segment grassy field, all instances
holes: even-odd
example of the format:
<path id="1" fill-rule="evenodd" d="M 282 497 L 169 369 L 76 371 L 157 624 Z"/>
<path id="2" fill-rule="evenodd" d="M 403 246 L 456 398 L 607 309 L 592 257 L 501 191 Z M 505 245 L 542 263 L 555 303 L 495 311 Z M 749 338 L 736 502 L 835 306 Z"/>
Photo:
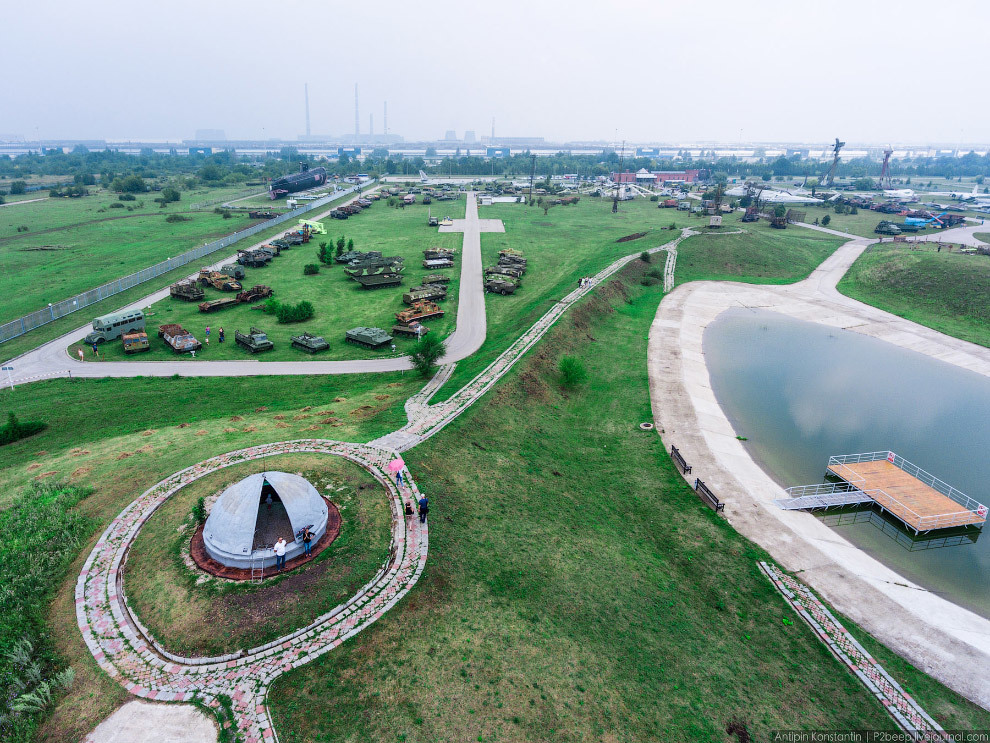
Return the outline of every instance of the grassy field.
<path id="1" fill-rule="evenodd" d="M 185 655 L 220 655 L 260 645 L 300 628 L 352 596 L 372 577 L 388 556 L 390 540 L 390 508 L 387 493 L 366 470 L 338 456 L 297 454 L 244 463 L 216 472 L 191 484 L 172 497 L 144 526 L 129 553 L 124 584 L 131 605 L 156 639 L 171 651 Z M 342 520 L 339 537 L 310 563 L 285 575 L 268 578 L 262 586 L 213 580 L 198 582 L 201 573 L 192 571 L 183 561 L 182 552 L 187 551 L 195 522 L 190 512 L 198 497 L 209 498 L 252 473 L 275 470 L 301 474 L 340 509 Z"/>
<path id="2" fill-rule="evenodd" d="M 506 247 L 524 250 L 529 261 L 521 289 L 511 296 L 487 296 L 488 338 L 477 354 L 459 363 L 452 378 L 435 399 L 444 399 L 473 377 L 510 345 L 520 329 L 530 326 L 558 300 L 572 290 L 580 277 L 593 275 L 618 258 L 668 242 L 680 234 L 665 229 L 673 222 L 678 229 L 689 225 L 701 229 L 706 221 L 673 209 L 658 209 L 655 203 L 643 200 L 622 203 L 618 214 L 612 215 L 610 200 L 585 197 L 575 206 L 553 207 L 545 218 L 541 209 L 511 204 L 499 204 L 479 209 L 483 218 L 503 218 L 507 232 L 482 234 L 482 251 L 485 265 L 496 262 L 498 251 Z M 695 236 L 680 244 L 676 277 L 678 282 L 701 279 L 738 279 L 766 283 L 782 283 L 801 279 L 842 243 L 842 239 L 799 228 L 773 230 L 764 223 L 744 224 L 729 216 L 724 232 L 745 228 L 746 233 Z M 647 231 L 646 237 L 623 243 L 614 242 L 621 236 Z M 642 272 L 663 267 L 664 256 L 659 255 Z"/>
<path id="3" fill-rule="evenodd" d="M 982 242 L 990 244 L 990 232 L 975 232 L 974 237 Z"/>
<path id="4" fill-rule="evenodd" d="M 901 244 L 871 245 L 853 265 L 837 286 L 839 291 L 853 298 L 947 334 L 990 347 L 990 260 L 985 256 L 940 252 L 932 245 L 917 249 Z"/>
<path id="5" fill-rule="evenodd" d="M 657 434 L 640 431 L 637 424 L 651 418 L 645 364 L 646 336 L 660 297 L 654 289 L 639 286 L 639 267 L 630 268 L 623 288 L 612 285 L 571 312 L 528 358 L 479 403 L 428 443 L 404 455 L 419 484 L 431 497 L 430 559 L 419 585 L 385 617 L 345 645 L 278 680 L 270 696 L 279 736 L 286 743 L 329 741 L 735 741 L 725 730 L 733 720 L 744 724 L 754 740 L 769 740 L 770 729 L 895 728 L 882 709 L 787 607 L 755 565 L 766 556 L 701 503 L 674 469 Z M 898 677 L 946 727 L 985 728 L 990 716 L 902 663 Z M 557 360 L 567 353 L 586 365 L 590 381 L 576 390 L 559 389 Z M 874 648 L 882 663 L 892 660 L 889 651 Z"/>
<path id="6" fill-rule="evenodd" d="M 813 224 L 816 218 L 820 220 L 827 214 L 831 219 L 828 228 L 864 237 L 875 238 L 880 237 L 873 231 L 881 220 L 892 221 L 896 223 L 902 223 L 905 219 L 896 215 L 885 214 L 868 210 L 860 209 L 857 214 L 838 214 L 831 210 L 819 207 L 803 205 L 795 208 L 806 212 L 805 222 Z M 903 233 L 908 237 L 915 235 L 933 234 L 941 231 L 936 229 L 925 229 L 915 233 Z"/>
<path id="7" fill-rule="evenodd" d="M 206 325 L 211 326 L 211 343 L 196 354 L 195 360 L 188 355 L 178 356 L 151 332 L 151 351 L 131 356 L 125 355 L 120 341 L 101 346 L 103 357 L 112 360 L 184 360 L 191 364 L 199 360 L 243 359 L 252 355 L 234 342 L 234 329 L 246 332 L 252 324 L 266 331 L 276 349 L 253 357 L 261 361 L 364 358 L 392 354 L 388 346 L 374 351 L 345 342 L 345 331 L 356 326 L 382 327 L 389 332 L 395 321 L 395 313 L 406 308 L 401 299 L 402 293 L 418 283 L 429 272 L 422 268 L 423 250 L 434 245 L 455 249 L 459 256 L 463 237 L 458 233 L 439 234 L 427 224 L 427 207 L 419 204 L 402 209 L 390 208 L 380 200 L 370 209 L 345 221 L 324 219 L 329 235 L 314 238 L 310 243 L 285 251 L 265 268 L 246 268 L 247 276 L 241 283 L 246 287 L 264 283 L 275 290 L 275 299 L 292 304 L 308 299 L 317 308 L 314 319 L 302 323 L 278 324 L 275 318 L 252 308 L 260 303 L 244 304 L 207 314 L 199 312 L 198 304 L 168 297 L 147 308 L 148 324 L 153 328 L 162 323 L 179 323 L 203 342 Z M 406 257 L 403 286 L 367 291 L 346 276 L 341 265 L 321 266 L 319 275 L 303 276 L 303 266 L 316 262 L 319 240 L 335 241 L 341 235 L 354 240 L 355 250 L 379 250 L 386 254 Z M 449 299 L 441 303 L 445 316 L 425 321 L 432 331 L 444 338 L 455 326 L 460 264 L 458 259 L 453 269 L 443 271 L 452 278 L 448 285 Z M 291 347 L 289 337 L 305 331 L 324 336 L 332 348 L 314 357 Z M 394 339 L 398 356 L 412 350 L 417 339 L 399 336 Z M 463 218 L 465 201 L 443 203 L 444 213 Z M 208 286 L 206 300 L 231 296 Z M 216 334 L 220 326 L 226 330 L 227 342 L 219 345 Z M 79 344 L 69 350 L 74 356 Z"/>
<path id="8" fill-rule="evenodd" d="M 8 321 L 116 278 L 127 275 L 208 241 L 244 228 L 250 223 L 246 216 L 236 215 L 227 220 L 211 211 L 189 212 L 189 199 L 201 198 L 200 192 L 183 192 L 183 200 L 161 210 L 152 200 L 156 194 L 144 194 L 135 202 L 118 202 L 115 194 L 101 193 L 80 199 L 50 199 L 9 209 L 0 209 L 0 270 L 5 276 L 6 300 L 0 310 L 0 323 Z M 189 221 L 170 223 L 165 221 L 169 214 L 179 214 Z M 133 211 L 106 208 L 114 202 L 132 207 Z M 29 232 L 16 232 L 19 226 L 28 226 Z"/>
<path id="9" fill-rule="evenodd" d="M 76 682 L 42 729 L 40 739 L 60 743 L 80 739 L 127 697 L 123 689 L 98 669 L 77 628 L 73 598 L 74 582 L 89 550 L 108 522 L 139 494 L 169 474 L 216 454 L 262 443 L 313 437 L 365 442 L 399 427 L 406 421 L 402 402 L 422 386 L 422 380 L 407 373 L 366 376 L 278 378 L 277 383 L 261 378 L 206 378 L 85 380 L 57 380 L 0 392 L 0 415 L 14 409 L 22 420 L 42 418 L 50 427 L 37 436 L 0 448 L 0 509 L 22 496 L 34 482 L 63 481 L 93 490 L 76 508 L 91 527 L 80 550 L 56 582 L 60 586 L 48 614 L 48 631 L 62 658 L 76 670 Z M 317 414 L 332 408 L 336 422 Z"/>

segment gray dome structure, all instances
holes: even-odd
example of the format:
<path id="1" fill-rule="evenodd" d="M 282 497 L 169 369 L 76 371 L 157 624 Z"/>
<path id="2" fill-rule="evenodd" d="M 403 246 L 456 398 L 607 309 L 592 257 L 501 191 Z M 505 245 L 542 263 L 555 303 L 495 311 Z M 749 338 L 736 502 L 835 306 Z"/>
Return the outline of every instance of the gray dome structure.
<path id="1" fill-rule="evenodd" d="M 286 561 L 304 553 L 304 544 L 296 535 L 307 525 L 314 532 L 314 545 L 326 532 L 328 520 L 328 506 L 313 485 L 300 476 L 282 472 L 266 472 L 249 476 L 226 489 L 217 500 L 204 527 L 203 538 L 205 549 L 211 558 L 228 567 L 243 569 L 274 566 L 275 562 L 273 545 L 280 536 L 286 540 Z"/>

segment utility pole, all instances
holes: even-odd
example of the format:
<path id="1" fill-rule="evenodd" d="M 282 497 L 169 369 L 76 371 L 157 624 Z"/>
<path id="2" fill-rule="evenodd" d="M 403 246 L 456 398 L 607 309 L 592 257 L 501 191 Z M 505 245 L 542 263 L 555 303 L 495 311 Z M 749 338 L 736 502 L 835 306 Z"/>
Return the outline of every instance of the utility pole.
<path id="1" fill-rule="evenodd" d="M 623 140 L 620 152 L 619 160 L 618 181 L 616 184 L 616 189 L 612 207 L 612 213 L 614 214 L 618 212 L 618 206 L 620 190 L 621 186 L 620 185 L 622 178 L 622 169 L 624 157 L 625 141 Z"/>
<path id="2" fill-rule="evenodd" d="M 529 191 L 529 201 L 532 202 L 533 196 L 533 191 L 535 175 L 536 158 L 536 154 L 531 154 L 531 169 Z"/>

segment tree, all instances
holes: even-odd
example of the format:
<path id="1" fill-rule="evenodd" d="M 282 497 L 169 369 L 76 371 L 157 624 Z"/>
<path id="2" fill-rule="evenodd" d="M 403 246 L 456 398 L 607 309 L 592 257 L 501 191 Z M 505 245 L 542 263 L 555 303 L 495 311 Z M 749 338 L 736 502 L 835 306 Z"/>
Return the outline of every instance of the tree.
<path id="1" fill-rule="evenodd" d="M 440 358 L 444 355 L 445 349 L 442 341 L 439 336 L 431 333 L 421 338 L 418 342 L 415 349 L 410 355 L 414 367 L 422 376 L 427 377 L 431 376 Z"/>
<path id="2" fill-rule="evenodd" d="M 831 216 L 827 214 L 821 218 L 821 224 L 824 226 L 828 226 L 831 220 Z"/>
<path id="3" fill-rule="evenodd" d="M 197 174 L 204 182 L 216 182 L 222 180 L 224 174 L 220 167 L 213 163 L 205 163 L 199 170 Z"/>
<path id="4" fill-rule="evenodd" d="M 178 190 L 171 186 L 167 186 L 162 189 L 160 198 L 167 203 L 174 202 L 178 202 L 180 199 L 180 194 Z"/>
<path id="5" fill-rule="evenodd" d="M 24 194 L 26 191 L 26 182 L 22 180 L 16 180 L 11 183 L 9 191 L 12 195 Z"/>
<path id="6" fill-rule="evenodd" d="M 783 205 L 779 205 L 774 208 L 774 216 L 779 218 L 780 217 L 784 217 L 786 214 L 786 209 Z"/>
<path id="7" fill-rule="evenodd" d="M 566 388 L 573 388 L 586 381 L 588 375 L 586 369 L 581 361 L 575 357 L 569 356 L 565 356 L 561 358 L 558 366 L 560 374 L 560 381 L 562 386 Z"/>
<path id="8" fill-rule="evenodd" d="M 353 239 L 348 239 L 346 247 L 347 247 L 347 251 L 349 252 L 354 250 L 354 243 Z"/>
<path id="9" fill-rule="evenodd" d="M 428 157 L 434 157 L 437 155 L 437 151 L 434 147 L 430 146 L 432 147 L 427 147 L 425 151 L 425 156 Z"/>

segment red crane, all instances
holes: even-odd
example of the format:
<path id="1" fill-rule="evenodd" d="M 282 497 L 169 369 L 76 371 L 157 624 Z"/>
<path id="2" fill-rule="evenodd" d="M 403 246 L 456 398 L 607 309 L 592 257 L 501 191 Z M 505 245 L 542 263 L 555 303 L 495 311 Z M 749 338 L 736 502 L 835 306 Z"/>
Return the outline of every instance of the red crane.
<path id="1" fill-rule="evenodd" d="M 893 151 L 889 144 L 888 147 L 884 152 L 884 156 L 880 178 L 880 190 L 889 190 L 892 188 L 890 171 L 889 168 L 889 161 Z"/>

